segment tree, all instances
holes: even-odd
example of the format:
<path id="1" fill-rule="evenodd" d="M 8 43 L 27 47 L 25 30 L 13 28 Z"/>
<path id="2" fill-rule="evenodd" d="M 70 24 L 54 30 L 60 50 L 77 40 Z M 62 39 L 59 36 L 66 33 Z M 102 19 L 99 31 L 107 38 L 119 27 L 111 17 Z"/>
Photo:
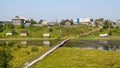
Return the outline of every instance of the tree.
<path id="1" fill-rule="evenodd" d="M 10 29 L 14 29 L 15 28 L 13 24 L 10 24 L 10 27 L 9 25 Z"/>
<path id="2" fill-rule="evenodd" d="M 3 30 L 3 25 L 1 21 L 0 23 L 0 32 L 4 31 Z"/>
<path id="3" fill-rule="evenodd" d="M 110 28 L 113 28 L 113 26 L 111 22 L 109 25 Z"/>
<path id="4" fill-rule="evenodd" d="M 13 29 L 11 29 L 11 33 L 14 35 L 15 35 L 19 34 Z"/>
<path id="5" fill-rule="evenodd" d="M 65 25 L 64 21 L 63 19 L 60 23 L 60 25 Z"/>
<path id="6" fill-rule="evenodd" d="M 54 30 L 50 27 L 49 30 L 51 32 Z"/>
<path id="7" fill-rule="evenodd" d="M 100 18 L 98 19 L 97 20 L 103 23 L 104 22 L 104 18 Z"/>
<path id="8" fill-rule="evenodd" d="M 109 35 L 111 36 L 112 35 L 112 31 L 109 31 Z"/>
<path id="9" fill-rule="evenodd" d="M 41 24 L 43 23 L 41 22 L 45 21 L 41 19 L 38 23 Z"/>
<path id="10" fill-rule="evenodd" d="M 108 20 L 104 20 L 106 21 L 102 24 L 104 24 L 103 27 L 105 29 L 110 27 L 110 21 Z"/>
<path id="11" fill-rule="evenodd" d="M 21 24 L 20 28 L 23 29 L 24 27 L 24 23 L 21 23 Z"/>
<path id="12" fill-rule="evenodd" d="M 10 23 L 8 23 L 4 26 L 6 26 L 6 29 L 10 28 L 8 29 L 14 29 L 15 28 L 14 25 L 9 22 Z"/>
<path id="13" fill-rule="evenodd" d="M 32 24 L 36 24 L 37 22 L 33 19 L 32 19 L 28 21 Z"/>
<path id="14" fill-rule="evenodd" d="M 0 68 L 8 68 L 8 63 L 12 58 L 11 52 L 9 47 L 6 43 L 5 45 L 3 45 L 0 51 Z"/>

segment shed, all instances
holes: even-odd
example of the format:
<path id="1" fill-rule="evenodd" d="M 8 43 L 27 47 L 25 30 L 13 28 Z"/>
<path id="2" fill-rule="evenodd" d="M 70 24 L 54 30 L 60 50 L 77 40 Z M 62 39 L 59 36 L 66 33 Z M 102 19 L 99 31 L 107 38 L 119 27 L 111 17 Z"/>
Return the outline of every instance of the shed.
<path id="1" fill-rule="evenodd" d="M 22 30 L 21 32 L 21 36 L 27 36 L 28 35 L 28 31 L 26 30 Z"/>
<path id="2" fill-rule="evenodd" d="M 45 38 L 49 38 L 50 36 L 50 34 L 43 34 L 44 39 Z"/>
<path id="3" fill-rule="evenodd" d="M 108 37 L 108 34 L 106 32 L 105 34 L 101 34 L 98 36 L 103 37 Z"/>
<path id="4" fill-rule="evenodd" d="M 11 36 L 13 34 L 10 32 L 5 34 L 7 35 L 5 36 Z"/>

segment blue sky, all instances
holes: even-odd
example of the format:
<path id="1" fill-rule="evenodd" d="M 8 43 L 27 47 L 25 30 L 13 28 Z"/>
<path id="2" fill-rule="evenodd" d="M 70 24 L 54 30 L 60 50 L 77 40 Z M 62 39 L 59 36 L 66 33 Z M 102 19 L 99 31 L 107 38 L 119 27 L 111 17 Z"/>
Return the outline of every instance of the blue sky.
<path id="1" fill-rule="evenodd" d="M 0 20 L 10 20 L 15 16 L 17 15 L 24 16 L 27 18 L 32 18 L 38 21 L 38 20 L 43 19 L 51 21 L 55 21 L 57 19 L 61 20 L 62 19 L 68 19 L 66 18 L 70 19 L 83 18 L 100 18 L 102 17 L 108 19 L 120 19 L 120 0 L 0 0 Z"/>

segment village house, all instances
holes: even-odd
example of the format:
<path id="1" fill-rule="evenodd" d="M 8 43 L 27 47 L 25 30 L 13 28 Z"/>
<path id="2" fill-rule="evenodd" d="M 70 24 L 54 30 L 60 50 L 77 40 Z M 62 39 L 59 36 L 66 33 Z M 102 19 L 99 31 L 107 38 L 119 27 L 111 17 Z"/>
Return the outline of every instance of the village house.
<path id="1" fill-rule="evenodd" d="M 120 26 L 120 20 L 112 20 L 111 25 L 114 26 Z"/>
<path id="2" fill-rule="evenodd" d="M 73 20 L 68 20 L 68 19 L 64 21 L 65 25 L 73 25 Z"/>
<path id="3" fill-rule="evenodd" d="M 24 27 L 25 26 L 28 27 L 32 24 L 30 23 L 25 23 Z"/>
<path id="4" fill-rule="evenodd" d="M 44 21 L 41 22 L 42 25 L 48 25 L 48 22 L 44 20 Z"/>
<path id="5" fill-rule="evenodd" d="M 22 30 L 20 35 L 23 36 L 27 36 L 28 35 L 28 31 L 26 30 Z"/>
<path id="6" fill-rule="evenodd" d="M 15 16 L 12 20 L 13 24 L 16 25 L 21 25 L 21 23 L 26 23 L 27 21 L 27 19 L 25 17 L 21 16 Z"/>
<path id="7" fill-rule="evenodd" d="M 91 18 L 80 18 L 79 22 L 80 20 L 80 24 L 84 24 L 88 25 L 92 24 L 90 23 L 93 22 Z"/>

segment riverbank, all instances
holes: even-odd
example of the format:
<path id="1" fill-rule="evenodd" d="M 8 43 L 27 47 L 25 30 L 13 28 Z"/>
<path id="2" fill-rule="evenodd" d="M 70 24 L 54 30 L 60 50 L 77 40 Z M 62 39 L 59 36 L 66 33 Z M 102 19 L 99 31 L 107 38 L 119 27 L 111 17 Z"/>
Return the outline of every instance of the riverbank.
<path id="1" fill-rule="evenodd" d="M 70 39 L 77 40 L 120 40 L 120 36 L 114 36 L 112 37 L 104 37 L 106 38 L 97 37 L 89 38 L 85 37 L 75 38 L 76 37 Z"/>
<path id="2" fill-rule="evenodd" d="M 112 37 L 107 37 L 103 38 L 99 37 L 92 37 L 94 38 L 88 37 L 69 37 L 72 41 L 73 40 L 120 40 L 120 36 L 110 36 Z M 0 40 L 56 40 L 57 39 L 62 40 L 68 38 L 68 37 L 64 37 L 60 38 L 0 38 Z"/>
<path id="3" fill-rule="evenodd" d="M 0 40 L 54 40 L 59 38 L 0 38 Z"/>

